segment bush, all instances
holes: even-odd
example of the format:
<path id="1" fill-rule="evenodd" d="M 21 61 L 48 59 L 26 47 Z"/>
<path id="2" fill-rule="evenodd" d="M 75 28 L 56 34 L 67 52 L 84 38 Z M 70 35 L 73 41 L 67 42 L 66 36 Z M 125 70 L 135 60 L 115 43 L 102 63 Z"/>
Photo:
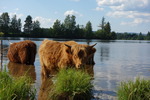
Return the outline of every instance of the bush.
<path id="1" fill-rule="evenodd" d="M 35 96 L 35 92 L 36 92 L 34 88 L 31 85 L 31 79 L 29 77 L 23 76 L 15 79 L 8 74 L 8 72 L 4 71 L 0 71 L 0 100 L 27 100 L 27 98 L 31 100 L 34 100 Z"/>
<path id="2" fill-rule="evenodd" d="M 91 76 L 89 74 L 79 70 L 71 69 L 61 69 L 59 73 L 58 73 L 54 79 L 54 85 L 50 93 L 50 98 L 53 98 L 55 100 L 59 100 L 61 98 L 69 100 L 72 99 L 70 100 L 75 100 L 81 98 L 79 99 L 86 100 L 90 100 L 92 96 L 91 94 L 91 90 L 93 86 L 91 83 Z"/>
<path id="3" fill-rule="evenodd" d="M 1 37 L 5 34 L 3 32 L 0 32 L 0 37 Z"/>
<path id="4" fill-rule="evenodd" d="M 125 82 L 121 82 L 120 86 L 119 87 L 117 92 L 118 96 L 118 100 L 150 100 L 150 80 L 146 80 L 138 78 L 137 77 L 135 82 L 131 81 Z"/>

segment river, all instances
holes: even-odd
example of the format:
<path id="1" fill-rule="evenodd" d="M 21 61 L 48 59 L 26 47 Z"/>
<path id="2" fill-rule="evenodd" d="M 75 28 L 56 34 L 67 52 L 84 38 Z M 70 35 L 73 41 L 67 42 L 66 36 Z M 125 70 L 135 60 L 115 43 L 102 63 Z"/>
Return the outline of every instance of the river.
<path id="1" fill-rule="evenodd" d="M 94 58 L 95 64 L 93 67 L 92 71 L 91 71 L 93 75 L 93 84 L 94 86 L 93 91 L 93 95 L 97 98 L 104 100 L 113 100 L 117 99 L 116 96 L 116 91 L 119 84 L 122 81 L 134 80 L 137 77 L 145 78 L 146 79 L 150 79 L 150 41 L 132 40 L 116 40 L 108 41 L 96 40 L 76 39 L 73 41 L 75 41 L 81 44 L 87 44 L 91 45 L 97 43 L 95 47 L 97 51 L 96 52 Z M 37 53 L 34 67 L 31 68 L 31 75 L 35 77 L 32 78 L 35 80 L 35 86 L 39 92 L 41 85 L 41 70 L 38 53 Z M 44 38 L 3 38 L 3 48 L 7 48 L 9 45 L 8 39 L 12 42 L 18 42 L 23 40 L 27 40 L 29 39 L 35 42 L 38 48 Z M 6 56 L 7 52 L 5 49 L 4 54 L 3 61 L 3 65 L 8 65 L 9 61 Z M 57 39 L 49 38 L 50 40 L 54 40 L 62 42 L 63 41 L 68 41 L 68 39 Z M 21 69 L 26 70 L 22 68 L 26 67 L 24 65 Z M 38 98 L 38 94 L 37 92 L 37 96 Z M 7 68 L 10 69 L 12 68 Z"/>

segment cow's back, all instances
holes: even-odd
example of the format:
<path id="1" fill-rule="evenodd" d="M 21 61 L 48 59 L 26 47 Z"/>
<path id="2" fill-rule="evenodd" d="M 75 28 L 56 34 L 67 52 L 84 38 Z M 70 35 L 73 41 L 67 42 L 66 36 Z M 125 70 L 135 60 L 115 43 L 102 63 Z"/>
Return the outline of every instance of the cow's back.
<path id="1" fill-rule="evenodd" d="M 36 44 L 33 42 L 29 40 L 25 40 L 25 41 L 18 42 L 16 43 L 12 43 L 9 48 L 8 53 L 7 55 L 10 61 L 12 62 L 25 64 L 29 64 L 33 65 L 35 60 L 36 50 Z"/>
<path id="2" fill-rule="evenodd" d="M 17 43 L 12 43 L 14 44 L 11 44 L 8 50 L 7 56 L 10 61 L 12 62 L 19 63 L 19 59 L 17 49 L 16 47 Z"/>
<path id="3" fill-rule="evenodd" d="M 47 66 L 45 67 L 52 69 L 49 67 L 54 67 L 58 65 L 56 65 L 58 61 L 58 58 L 60 58 L 62 50 L 62 43 L 60 43 L 55 41 L 47 40 L 48 39 L 44 40 L 40 46 L 39 51 L 40 60 L 41 66 Z"/>
<path id="4" fill-rule="evenodd" d="M 39 51 L 40 63 L 42 68 L 41 72 L 42 70 L 42 75 L 47 76 L 49 75 L 51 70 L 53 69 L 64 68 L 68 67 L 72 65 L 72 61 L 70 53 L 70 48 L 69 48 L 66 46 L 65 46 L 64 42 L 58 42 L 49 40 L 45 39 L 47 40 L 44 40 L 40 46 Z"/>
<path id="5" fill-rule="evenodd" d="M 73 45 L 77 45 L 78 43 L 74 41 L 67 41 L 62 43 L 72 46 Z"/>

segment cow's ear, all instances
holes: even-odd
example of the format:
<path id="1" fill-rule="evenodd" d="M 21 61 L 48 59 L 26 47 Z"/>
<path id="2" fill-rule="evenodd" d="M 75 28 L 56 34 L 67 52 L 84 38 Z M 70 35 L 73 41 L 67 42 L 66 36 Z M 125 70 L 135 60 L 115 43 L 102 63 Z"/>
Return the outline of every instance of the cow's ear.
<path id="1" fill-rule="evenodd" d="M 66 52 L 69 54 L 73 54 L 71 52 L 71 46 L 66 44 L 63 44 L 69 48 L 67 50 L 66 48 Z"/>
<path id="2" fill-rule="evenodd" d="M 90 47 L 94 47 L 97 43 L 95 43 L 95 44 L 90 46 Z"/>
<path id="3" fill-rule="evenodd" d="M 92 48 L 91 53 L 95 53 L 96 51 L 96 49 L 94 48 Z"/>
<path id="4" fill-rule="evenodd" d="M 71 48 L 71 46 L 66 44 L 63 44 L 69 48 Z"/>

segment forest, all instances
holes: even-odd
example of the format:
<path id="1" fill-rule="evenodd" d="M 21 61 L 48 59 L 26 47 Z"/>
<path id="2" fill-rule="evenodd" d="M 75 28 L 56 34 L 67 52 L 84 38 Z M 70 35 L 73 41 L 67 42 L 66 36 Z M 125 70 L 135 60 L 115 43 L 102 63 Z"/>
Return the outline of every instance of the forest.
<path id="1" fill-rule="evenodd" d="M 92 39 L 111 40 L 119 39 L 128 40 L 150 40 L 150 32 L 146 33 L 148 34 L 136 33 L 126 33 L 128 32 L 122 33 L 117 33 L 113 31 L 111 31 L 111 26 L 110 22 L 106 22 L 104 17 L 102 17 L 102 18 L 99 25 L 98 24 L 99 29 L 97 31 L 93 31 L 92 27 L 92 23 L 89 21 L 87 22 L 85 26 L 84 25 L 80 25 L 76 23 L 76 16 L 72 15 L 67 15 L 63 22 L 60 22 L 62 21 L 58 19 L 54 22 L 52 27 L 48 28 L 42 28 L 40 27 L 40 23 L 38 20 L 34 21 L 33 20 L 31 15 L 28 15 L 25 20 L 25 24 L 23 26 L 20 18 L 17 18 L 17 15 L 14 15 L 11 19 L 7 12 L 5 12 L 0 15 L 0 37 L 26 37 L 41 38 L 45 38 L 43 37 L 50 38 L 61 38 L 84 39 Z"/>

